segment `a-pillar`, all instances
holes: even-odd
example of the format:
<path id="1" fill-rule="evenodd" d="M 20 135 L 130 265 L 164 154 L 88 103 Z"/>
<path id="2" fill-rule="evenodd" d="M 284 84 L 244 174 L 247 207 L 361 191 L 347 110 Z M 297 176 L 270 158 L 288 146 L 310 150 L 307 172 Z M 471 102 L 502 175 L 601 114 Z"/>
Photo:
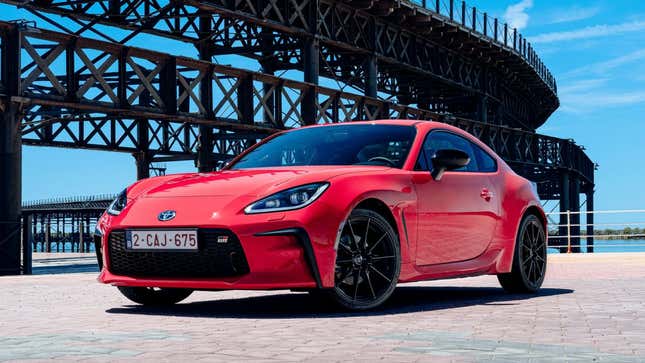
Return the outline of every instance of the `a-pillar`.
<path id="1" fill-rule="evenodd" d="M 580 203 L 580 195 L 581 191 L 580 184 L 580 180 L 578 176 L 573 173 L 570 177 L 571 184 L 570 185 L 571 190 L 570 193 L 570 205 L 572 214 L 571 215 L 571 232 L 572 236 L 576 236 L 571 238 L 572 244 L 571 252 L 576 253 L 580 253 L 581 249 L 581 238 L 579 237 L 581 234 L 581 226 Z"/>
<path id="2" fill-rule="evenodd" d="M 587 216 L 586 220 L 587 226 L 587 236 L 586 240 L 587 246 L 587 253 L 594 253 L 594 233 L 595 228 L 594 223 L 594 190 L 593 185 L 589 187 L 586 193 L 586 204 Z"/>
<path id="3" fill-rule="evenodd" d="M 568 213 L 570 212 L 570 185 L 569 172 L 566 170 L 560 170 L 560 205 L 559 232 L 558 234 L 559 238 L 555 241 L 560 248 L 560 252 L 567 252 L 567 247 L 568 237 L 570 233 L 568 226 L 570 222 Z"/>

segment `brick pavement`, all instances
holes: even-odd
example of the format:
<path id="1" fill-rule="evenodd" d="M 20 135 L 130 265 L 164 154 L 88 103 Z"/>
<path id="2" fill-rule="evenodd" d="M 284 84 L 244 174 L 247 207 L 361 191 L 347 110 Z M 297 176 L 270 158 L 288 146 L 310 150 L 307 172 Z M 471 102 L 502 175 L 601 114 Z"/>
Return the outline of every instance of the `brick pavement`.
<path id="1" fill-rule="evenodd" d="M 182 304 L 168 308 L 144 308 L 131 304 L 112 287 L 98 284 L 93 273 L 12 277 L 0 277 L 0 361 L 82 360 L 103 361 L 302 361 L 325 362 L 354 360 L 358 361 L 507 362 L 529 361 L 606 362 L 645 362 L 645 254 L 599 254 L 595 255 L 555 255 L 551 257 L 545 289 L 537 296 L 505 295 L 492 276 L 409 284 L 399 287 L 387 305 L 376 311 L 364 313 L 340 313 L 304 294 L 285 291 L 261 292 L 197 292 Z"/>

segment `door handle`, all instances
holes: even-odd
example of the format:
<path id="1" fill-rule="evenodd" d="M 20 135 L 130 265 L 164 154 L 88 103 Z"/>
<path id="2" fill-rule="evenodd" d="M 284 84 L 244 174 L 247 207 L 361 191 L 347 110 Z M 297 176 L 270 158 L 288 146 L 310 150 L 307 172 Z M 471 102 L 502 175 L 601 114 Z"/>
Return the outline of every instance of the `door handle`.
<path id="1" fill-rule="evenodd" d="M 494 194 L 486 188 L 482 189 L 480 196 L 484 199 L 484 200 L 489 201 L 493 198 Z"/>

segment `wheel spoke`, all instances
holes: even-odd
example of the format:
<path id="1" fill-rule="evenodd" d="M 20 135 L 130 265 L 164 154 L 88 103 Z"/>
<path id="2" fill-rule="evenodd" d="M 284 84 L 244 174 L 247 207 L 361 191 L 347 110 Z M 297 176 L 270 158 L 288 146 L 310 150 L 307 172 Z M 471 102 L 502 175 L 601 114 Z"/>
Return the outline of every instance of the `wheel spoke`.
<path id="1" fill-rule="evenodd" d="M 353 254 L 353 250 L 348 246 L 341 242 L 340 241 L 339 245 L 349 252 L 351 254 Z"/>
<path id="2" fill-rule="evenodd" d="M 530 280 L 531 280 L 531 276 L 533 271 L 534 264 L 531 260 L 531 262 L 529 266 L 529 270 L 527 274 L 527 278 Z"/>
<path id="3" fill-rule="evenodd" d="M 354 291 L 353 300 L 357 300 L 358 290 L 359 284 L 360 270 L 354 270 L 353 285 L 354 283 Z"/>
<path id="4" fill-rule="evenodd" d="M 522 266 L 526 266 L 527 262 L 530 262 L 531 260 L 530 256 L 529 256 L 525 258 L 522 263 Z"/>
<path id="5" fill-rule="evenodd" d="M 378 246 L 387 235 L 387 233 L 385 233 L 374 243 L 375 244 L 371 246 L 368 251 L 368 254 L 371 254 L 373 250 L 374 250 L 376 246 Z"/>
<path id="6" fill-rule="evenodd" d="M 380 271 L 373 266 L 371 265 L 368 267 L 375 272 L 380 276 L 389 282 L 393 281 L 389 278 Z"/>
<path id="7" fill-rule="evenodd" d="M 348 264 L 353 263 L 353 260 L 351 259 L 347 259 L 345 260 L 337 260 L 337 264 Z"/>
<path id="8" fill-rule="evenodd" d="M 362 242 L 366 249 L 367 247 L 368 239 L 368 233 L 369 231 L 371 218 L 368 218 L 367 221 L 367 223 L 365 231 L 365 235 L 363 240 Z"/>
<path id="9" fill-rule="evenodd" d="M 352 269 L 348 269 L 346 273 L 343 275 L 342 276 L 342 277 L 338 279 L 339 282 L 343 283 L 349 276 L 353 271 Z"/>
<path id="10" fill-rule="evenodd" d="M 380 256 L 378 257 L 372 257 L 371 260 L 374 261 L 378 261 L 385 260 L 394 259 L 397 257 L 395 256 Z"/>
<path id="11" fill-rule="evenodd" d="M 365 276 L 373 298 L 375 299 L 376 298 L 376 294 L 374 290 L 368 270 L 364 270 L 364 274 Z"/>
<path id="12" fill-rule="evenodd" d="M 359 251 L 361 250 L 356 239 L 356 235 L 354 232 L 352 224 L 351 219 L 348 218 L 347 223 L 349 227 L 351 236 L 351 240 L 353 241 L 354 245 L 357 249 Z"/>

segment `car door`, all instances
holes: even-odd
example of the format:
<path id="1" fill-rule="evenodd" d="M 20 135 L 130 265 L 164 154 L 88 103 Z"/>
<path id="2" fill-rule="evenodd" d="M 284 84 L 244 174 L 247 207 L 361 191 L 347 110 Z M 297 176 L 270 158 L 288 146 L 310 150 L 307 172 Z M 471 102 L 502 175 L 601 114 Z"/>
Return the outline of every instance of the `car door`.
<path id="1" fill-rule="evenodd" d="M 416 258 L 417 265 L 431 265 L 469 260 L 477 257 L 484 252 L 491 241 L 499 216 L 499 201 L 495 194 L 496 190 L 490 177 L 497 166 L 490 156 L 486 159 L 480 153 L 486 153 L 471 141 L 455 133 L 441 130 L 433 130 L 427 136 L 420 154 L 413 180 L 417 191 L 419 220 L 418 221 L 418 238 Z M 465 168 L 446 172 L 439 181 L 434 180 L 430 174 L 432 167 L 431 159 L 435 152 L 442 149 L 456 149 L 467 153 L 470 157 L 470 162 Z"/>

